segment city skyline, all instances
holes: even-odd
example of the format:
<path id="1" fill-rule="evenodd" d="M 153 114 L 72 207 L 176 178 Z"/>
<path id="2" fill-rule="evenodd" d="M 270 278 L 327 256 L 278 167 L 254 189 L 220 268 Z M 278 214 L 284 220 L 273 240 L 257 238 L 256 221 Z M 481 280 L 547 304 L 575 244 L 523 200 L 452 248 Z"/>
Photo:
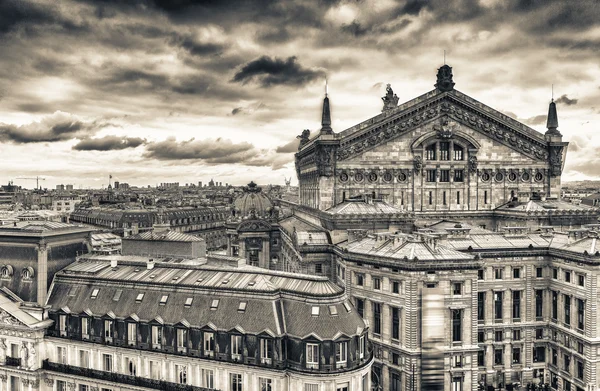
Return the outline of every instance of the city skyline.
<path id="1" fill-rule="evenodd" d="M 297 137 L 305 128 L 315 133 L 320 127 L 321 106 L 327 78 L 332 110 L 332 128 L 337 132 L 380 113 L 386 84 L 390 83 L 402 103 L 433 89 L 436 69 L 446 61 L 452 66 L 457 89 L 544 133 L 553 84 L 560 130 L 569 145 L 563 180 L 600 179 L 600 141 L 593 138 L 593 126 L 600 116 L 600 72 L 595 51 L 600 41 L 599 10 L 592 2 L 506 2 L 484 1 L 424 2 L 246 2 L 177 2 L 140 0 L 125 6 L 110 0 L 51 3 L 39 1 L 7 1 L 0 4 L 0 68 L 4 74 L 0 81 L 0 149 L 5 161 L 0 180 L 31 188 L 34 184 L 16 178 L 40 176 L 47 178 L 42 187 L 54 188 L 59 183 L 98 188 L 107 183 L 109 173 L 116 180 L 142 186 L 166 182 L 207 182 L 210 178 L 240 186 L 249 182 L 283 184 L 283 177 L 296 179 L 293 156 L 297 148 Z"/>

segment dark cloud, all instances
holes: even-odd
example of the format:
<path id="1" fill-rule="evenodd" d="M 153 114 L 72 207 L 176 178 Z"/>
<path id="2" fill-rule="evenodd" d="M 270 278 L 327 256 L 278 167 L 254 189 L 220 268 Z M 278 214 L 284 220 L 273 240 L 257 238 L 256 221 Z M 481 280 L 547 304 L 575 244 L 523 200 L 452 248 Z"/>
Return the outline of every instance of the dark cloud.
<path id="1" fill-rule="evenodd" d="M 568 106 L 575 105 L 578 103 L 578 99 L 574 99 L 568 98 L 569 97 L 565 94 L 556 99 L 556 103 L 559 103 L 564 104 Z"/>
<path id="2" fill-rule="evenodd" d="M 84 151 L 102 151 L 121 150 L 131 148 L 135 148 L 146 143 L 146 139 L 131 137 L 120 137 L 111 135 L 100 138 L 90 138 L 84 139 L 72 147 L 73 150 Z"/>
<path id="3" fill-rule="evenodd" d="M 525 119 L 522 120 L 525 124 L 530 125 L 538 125 L 545 124 L 547 120 L 547 115 L 539 115 Z"/>
<path id="4" fill-rule="evenodd" d="M 185 141 L 178 141 L 172 137 L 163 141 L 146 144 L 146 150 L 143 156 L 147 158 L 165 161 L 192 160 L 199 161 L 210 165 L 225 164 L 237 164 L 249 166 L 270 166 L 274 169 L 280 169 L 286 164 L 293 161 L 293 156 L 278 154 L 273 151 L 257 149 L 255 146 L 248 142 L 234 143 L 230 140 L 219 138 L 215 140 L 210 139 L 198 140 L 192 139 Z"/>
<path id="5" fill-rule="evenodd" d="M 359 37 L 364 35 L 368 33 L 369 29 L 366 28 L 361 25 L 357 20 L 353 20 L 351 23 L 342 25 L 341 28 L 342 31 L 350 34 L 356 37 Z"/>
<path id="6" fill-rule="evenodd" d="M 275 152 L 278 153 L 294 153 L 298 151 L 299 141 L 301 140 L 297 139 L 297 138 L 285 144 L 280 146 L 276 148 Z"/>
<path id="7" fill-rule="evenodd" d="M 221 53 L 225 50 L 226 46 L 225 45 L 209 42 L 200 42 L 195 39 L 191 36 L 185 36 L 177 34 L 173 34 L 172 38 L 170 39 L 170 43 L 175 46 L 179 47 L 187 51 L 192 55 L 196 56 L 217 55 Z"/>
<path id="8" fill-rule="evenodd" d="M 289 57 L 285 60 L 278 58 L 272 58 L 268 56 L 263 56 L 246 64 L 236 73 L 231 81 L 245 84 L 249 82 L 256 82 L 265 87 L 270 87 L 276 85 L 282 85 L 301 86 L 309 83 L 318 78 L 323 78 L 325 74 L 322 70 L 305 68 L 298 63 L 295 56 Z"/>
<path id="9" fill-rule="evenodd" d="M 87 123 L 82 121 L 67 113 L 57 112 L 52 115 L 46 117 L 40 121 L 18 126 L 11 124 L 0 123 L 0 142 L 9 142 L 17 144 L 64 141 L 76 138 L 88 137 L 94 134 L 107 124 Z"/>
<path id="10" fill-rule="evenodd" d="M 163 141 L 150 143 L 146 147 L 145 157 L 161 160 L 202 160 L 210 164 L 223 163 L 237 163 L 250 158 L 256 154 L 255 148 L 252 144 L 245 142 L 235 144 L 230 140 L 219 138 L 215 140 L 208 139 L 202 140 L 191 139 L 186 141 L 177 141 L 173 136 Z"/>

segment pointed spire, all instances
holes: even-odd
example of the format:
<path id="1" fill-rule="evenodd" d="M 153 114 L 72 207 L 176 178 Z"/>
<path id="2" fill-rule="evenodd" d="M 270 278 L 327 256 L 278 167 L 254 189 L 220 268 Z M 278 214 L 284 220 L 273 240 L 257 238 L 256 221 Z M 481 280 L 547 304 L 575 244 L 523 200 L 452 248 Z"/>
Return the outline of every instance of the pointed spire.
<path id="1" fill-rule="evenodd" d="M 332 128 L 331 127 L 331 120 L 330 107 L 328 95 L 327 90 L 327 81 L 326 83 L 326 91 L 323 103 L 322 118 L 322 127 L 320 133 L 323 134 L 332 134 L 333 132 Z"/>
<path id="2" fill-rule="evenodd" d="M 549 108 L 547 120 L 547 130 L 546 134 L 559 135 L 560 135 L 560 133 L 557 128 L 558 128 L 558 118 L 557 113 L 556 104 L 553 99 L 552 99 L 549 105 Z"/>

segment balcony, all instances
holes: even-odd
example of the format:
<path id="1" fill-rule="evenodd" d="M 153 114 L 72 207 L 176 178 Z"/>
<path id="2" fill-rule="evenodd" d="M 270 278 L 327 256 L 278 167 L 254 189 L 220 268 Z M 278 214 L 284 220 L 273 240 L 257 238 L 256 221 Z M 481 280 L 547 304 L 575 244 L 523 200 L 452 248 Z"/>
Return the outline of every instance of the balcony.
<path id="1" fill-rule="evenodd" d="M 21 358 L 17 358 L 8 356 L 6 356 L 6 365 L 9 366 L 20 367 L 21 365 Z"/>
<path id="2" fill-rule="evenodd" d="M 47 359 L 43 361 L 42 368 L 49 371 L 79 376 L 100 380 L 123 384 L 138 386 L 157 390 L 172 391 L 212 391 L 213 389 L 169 382 L 160 380 L 156 380 L 142 377 L 120 374 L 112 372 L 98 370 L 51 362 Z"/>

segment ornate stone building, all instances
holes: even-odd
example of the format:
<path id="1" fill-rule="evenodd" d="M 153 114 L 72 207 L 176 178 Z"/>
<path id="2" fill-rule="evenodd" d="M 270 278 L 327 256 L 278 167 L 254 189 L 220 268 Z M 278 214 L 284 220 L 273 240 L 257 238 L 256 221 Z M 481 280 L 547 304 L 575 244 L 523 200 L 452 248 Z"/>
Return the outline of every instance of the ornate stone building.
<path id="1" fill-rule="evenodd" d="M 331 126 L 329 97 L 324 98 L 321 130 L 310 140 L 308 131 L 303 132 L 296 160 L 301 205 L 325 211 L 349 199 L 357 196 L 384 201 L 415 217 L 418 224 L 426 224 L 441 217 L 467 219 L 490 228 L 505 224 L 497 222 L 495 210 L 509 203 L 523 204 L 531 200 L 557 199 L 560 195 L 561 175 L 568 146 L 558 129 L 556 103 L 550 103 L 546 133 L 542 134 L 454 89 L 452 68 L 445 64 L 438 71 L 435 89 L 398 106 L 397 99 L 389 85 L 382 113 L 338 133 L 334 133 Z M 584 209 L 570 209 L 565 226 L 591 222 Z"/>
<path id="2" fill-rule="evenodd" d="M 228 255 L 245 258 L 250 265 L 268 269 L 283 270 L 280 260 L 281 242 L 278 220 L 278 207 L 274 206 L 269 196 L 264 193 L 253 181 L 243 188 L 243 193 L 235 199 L 226 226 L 227 231 Z"/>
<path id="3" fill-rule="evenodd" d="M 434 90 L 398 106 L 398 98 L 388 85 L 382 113 L 336 134 L 331 127 L 329 96 L 324 99 L 321 130 L 311 138 L 308 129 L 302 133 L 296 160 L 300 191 L 298 203 L 278 201 L 293 214 L 280 221 L 283 265 L 289 270 L 326 275 L 349 293 L 359 313 L 368 321 L 376 359 L 373 368 L 373 382 L 385 390 L 445 389 L 455 391 L 485 389 L 525 389 L 526 384 L 570 391 L 596 390 L 600 385 L 598 361 L 600 350 L 596 316 L 598 273 L 600 250 L 597 244 L 599 209 L 560 201 L 561 174 L 568 146 L 558 130 L 557 104 L 550 102 L 546 132 L 542 134 L 454 89 L 452 69 L 445 65 L 439 69 Z"/>

